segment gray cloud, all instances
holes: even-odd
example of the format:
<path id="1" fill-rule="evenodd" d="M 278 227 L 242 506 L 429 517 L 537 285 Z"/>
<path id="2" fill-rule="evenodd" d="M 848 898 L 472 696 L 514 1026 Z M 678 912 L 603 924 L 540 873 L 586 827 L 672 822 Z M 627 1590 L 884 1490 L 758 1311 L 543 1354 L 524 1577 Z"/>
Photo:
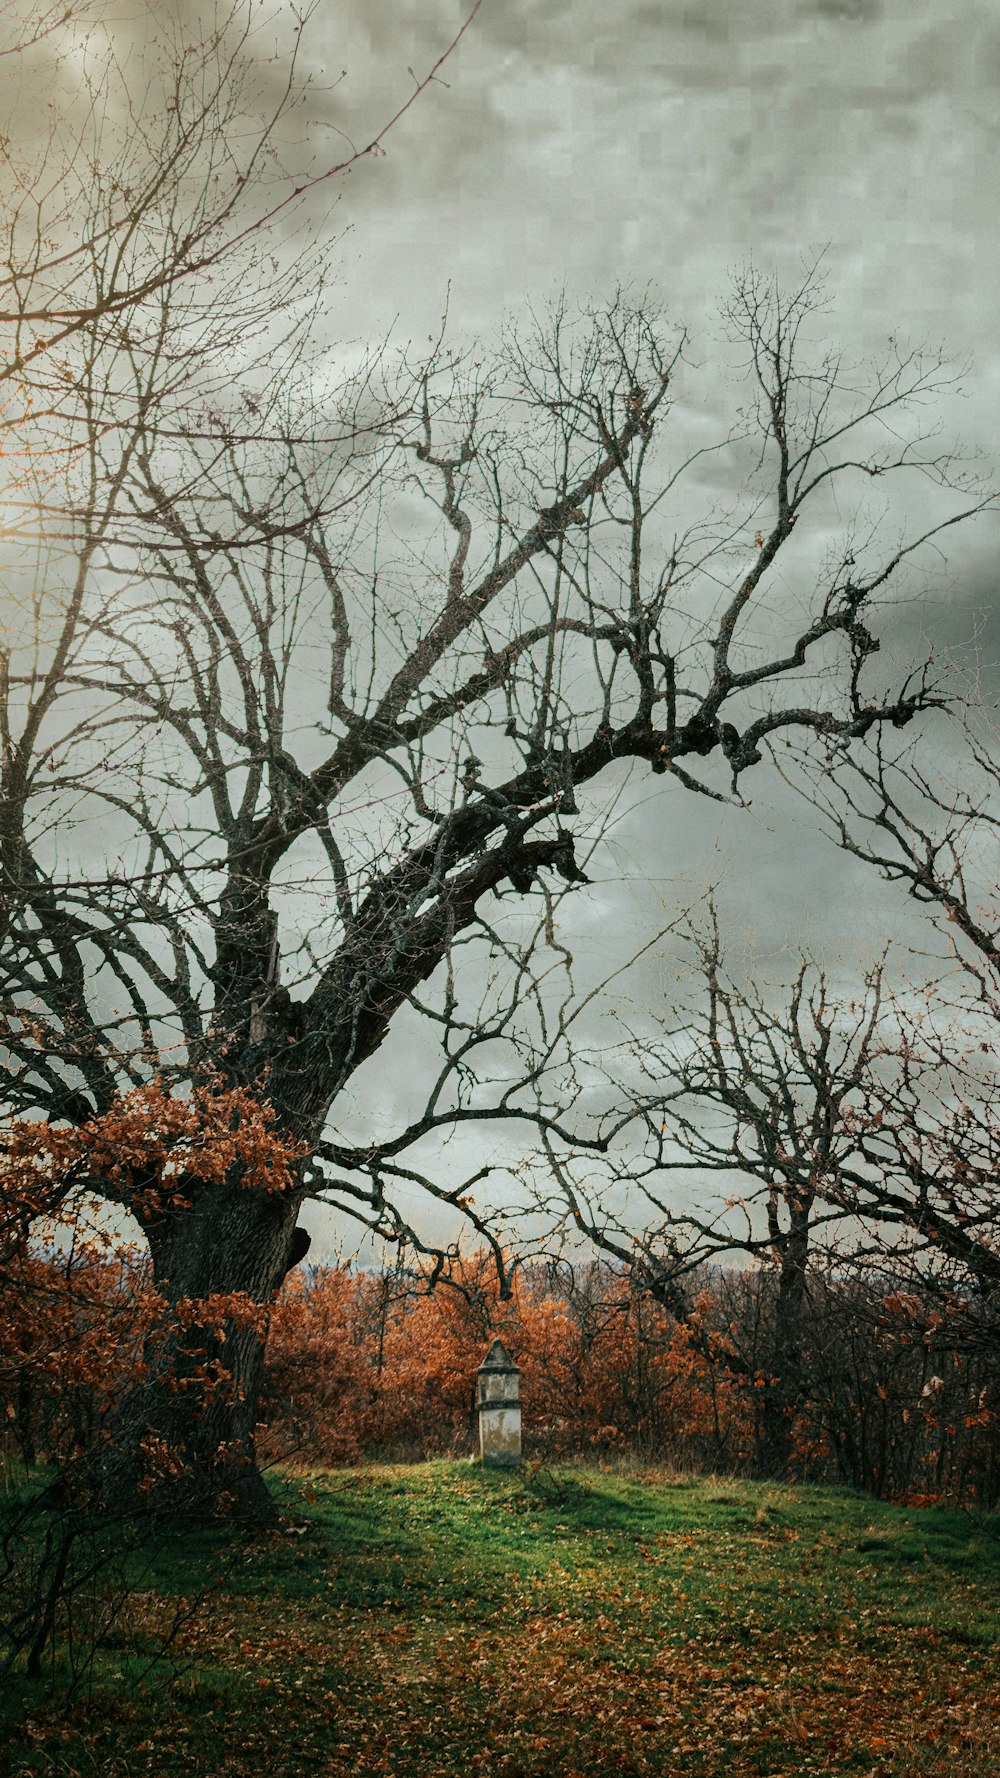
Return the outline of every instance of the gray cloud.
<path id="1" fill-rule="evenodd" d="M 335 231 L 352 226 L 340 247 L 344 278 L 326 320 L 332 340 L 379 337 L 398 315 L 398 335 L 420 338 L 436 326 L 449 282 L 455 334 L 488 339 L 502 315 L 563 285 L 578 299 L 602 295 L 619 280 L 653 281 L 678 319 L 691 323 L 701 374 L 684 382 L 678 433 L 724 431 L 732 393 L 715 370 L 716 303 L 732 266 L 750 257 L 790 278 L 825 243 L 832 307 L 823 325 L 854 354 L 874 349 L 893 331 L 976 354 L 964 397 L 941 396 L 944 437 L 959 435 L 994 462 L 1000 367 L 995 308 L 1000 269 L 994 190 L 1000 118 L 1000 20 L 976 0 L 959 0 L 944 14 L 934 0 L 704 0 L 690 5 L 634 0 L 488 0 L 457 54 L 386 142 L 387 154 L 316 194 L 313 214 Z M 747 813 L 698 802 L 672 785 L 640 790 L 608 853 L 605 879 L 568 910 L 569 927 L 596 956 L 613 931 L 646 930 L 664 909 L 718 879 L 725 916 L 776 970 L 787 947 L 805 942 L 848 968 L 895 932 L 907 942 L 916 930 L 906 897 L 835 854 L 760 767 Z M 469 9 L 465 0 L 348 0 L 320 12 L 306 46 L 315 89 L 289 148 L 326 165 L 376 132 L 427 70 Z M 901 655 L 946 648 L 994 681 L 999 650 L 995 518 L 927 561 L 892 616 L 893 649 Z M 265 98 L 278 71 L 262 34 L 257 72 Z M 952 742 L 934 731 L 943 762 Z M 181 26 L 196 29 L 194 1 Z M 919 523 L 922 492 L 909 509 Z"/>

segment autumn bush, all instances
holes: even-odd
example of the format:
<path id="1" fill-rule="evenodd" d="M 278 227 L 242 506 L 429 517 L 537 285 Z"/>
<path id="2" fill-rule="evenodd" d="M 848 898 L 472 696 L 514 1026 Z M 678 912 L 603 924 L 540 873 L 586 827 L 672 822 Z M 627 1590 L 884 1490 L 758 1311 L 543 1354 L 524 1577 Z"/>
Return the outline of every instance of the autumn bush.
<path id="1" fill-rule="evenodd" d="M 903 1504 L 950 1500 L 994 1506 L 1000 1501 L 1000 1341 L 965 1300 L 856 1264 L 811 1272 L 797 1336 L 798 1394 L 790 1409 L 789 1475 L 805 1481 L 838 1482 Z M 726 1326 L 733 1356 L 757 1385 L 746 1395 L 752 1423 L 748 1444 L 756 1454 L 763 1448 L 769 1359 L 774 1343 L 776 1277 L 770 1267 L 716 1273 L 710 1292 L 717 1324 Z"/>
<path id="2" fill-rule="evenodd" d="M 810 1450 L 817 1438 L 826 1454 L 822 1472 L 851 1485 L 905 1504 L 939 1500 L 974 1501 L 992 1509 L 1000 1502 L 1000 1348 L 968 1319 L 968 1305 L 883 1279 L 860 1276 L 839 1284 L 820 1279 L 814 1286 L 805 1359 L 810 1388 L 799 1417 L 799 1441 L 809 1474 L 819 1467 Z"/>
<path id="3" fill-rule="evenodd" d="M 514 1267 L 505 1291 L 489 1254 L 470 1254 L 435 1283 L 418 1268 L 360 1269 L 339 1265 L 292 1271 L 272 1306 L 259 1449 L 263 1459 L 330 1468 L 374 1456 L 413 1459 L 475 1452 L 475 1372 L 493 1336 L 502 1337 L 520 1367 L 526 1452 L 546 1460 L 580 1454 L 619 1455 L 701 1471 L 755 1473 L 766 1467 L 764 1429 L 774 1283 L 767 1268 L 707 1274 L 687 1319 L 677 1320 L 630 1277 L 604 1262 Z M 1000 1421 L 996 1350 L 963 1308 L 880 1277 L 847 1272 L 813 1277 L 801 1334 L 802 1389 L 792 1409 L 789 1474 L 802 1481 L 837 1481 L 898 1501 L 960 1500 L 994 1507 L 1000 1499 Z M 159 1307 L 137 1251 L 94 1241 L 64 1251 L 8 1251 L 0 1281 L 0 1404 L 8 1459 L 71 1461 L 99 1436 L 142 1362 Z"/>
<path id="4" fill-rule="evenodd" d="M 54 1188 L 53 1171 L 41 1158 L 51 1139 L 47 1126 L 23 1126 L 7 1134 L 0 1166 L 0 1425 L 4 1474 L 9 1482 L 16 1457 L 27 1463 L 70 1464 L 95 1444 L 126 1381 L 138 1365 L 155 1310 L 140 1249 L 93 1216 L 85 1187 Z"/>
<path id="5" fill-rule="evenodd" d="M 275 1303 L 268 1349 L 266 1446 L 274 1455 L 295 1453 L 313 1463 L 349 1459 L 360 1452 L 397 1456 L 448 1455 L 475 1448 L 475 1372 L 492 1337 L 501 1336 L 521 1368 L 527 1449 L 550 1457 L 583 1450 L 634 1450 L 651 1457 L 669 1456 L 712 1468 L 745 1462 L 751 1423 L 745 1391 L 718 1354 L 714 1361 L 690 1326 L 679 1324 L 635 1288 L 626 1275 L 597 1264 L 570 1271 L 561 1279 L 541 1268 L 515 1270 L 509 1297 L 502 1297 L 497 1274 L 486 1254 L 474 1256 L 456 1266 L 433 1290 L 423 1277 L 328 1268 L 291 1279 Z"/>
<path id="6" fill-rule="evenodd" d="M 96 1240 L 81 1242 L 63 1253 L 27 1252 L 8 1263 L 0 1280 L 0 1411 L 3 1415 L 8 1453 L 12 1438 L 25 1461 L 73 1462 L 91 1448 L 128 1378 L 135 1372 L 157 1303 L 147 1285 L 139 1253 Z"/>
<path id="7" fill-rule="evenodd" d="M 233 1177 L 250 1192 L 284 1192 L 295 1153 L 277 1140 L 266 1105 L 210 1082 L 181 1101 L 154 1078 L 75 1127 L 25 1119 L 4 1129 L 0 1154 L 0 1675 L 20 1669 L 35 1678 L 58 1644 L 66 1654 L 74 1681 L 85 1681 L 103 1634 L 119 1631 L 133 1588 L 123 1555 L 157 1520 L 161 1485 L 187 1473 L 186 1439 L 211 1420 L 213 1406 L 236 1390 L 228 1354 L 247 1326 L 261 1339 L 269 1308 L 238 1293 L 167 1297 L 153 1286 L 145 1249 L 122 1237 L 122 1223 L 107 1211 L 123 1182 L 135 1188 L 132 1203 L 145 1218 L 185 1205 L 192 1182 Z M 141 1411 L 141 1388 L 148 1378 L 162 1383 L 178 1406 L 178 1438 L 163 1439 Z M 121 1469 L 120 1448 L 133 1435 L 132 1510 L 114 1486 Z"/>
<path id="8" fill-rule="evenodd" d="M 293 1275 L 273 1306 L 262 1445 L 270 1455 L 318 1465 L 355 1461 L 361 1455 L 410 1458 L 472 1453 L 475 1448 L 474 1374 L 492 1337 L 501 1336 L 520 1367 L 526 1451 L 542 1458 L 619 1453 L 700 1470 L 753 1472 L 763 1466 L 763 1406 L 771 1379 L 766 1369 L 773 1283 L 766 1269 L 707 1275 L 686 1320 L 675 1319 L 623 1272 L 602 1263 L 516 1269 L 506 1297 L 488 1254 L 467 1257 L 433 1288 L 421 1272 L 356 1271 L 341 1265 Z M 801 1480 L 840 1481 L 897 1500 L 963 1499 L 994 1505 L 1000 1493 L 1000 1439 L 995 1354 L 931 1299 L 882 1279 L 844 1275 L 813 1280 L 802 1344 L 803 1387 L 792 1414 L 790 1473 Z"/>
<path id="9" fill-rule="evenodd" d="M 191 1190 L 234 1178 L 247 1193 L 281 1195 L 290 1188 L 297 1151 L 277 1136 L 268 1104 L 211 1077 L 179 1097 L 156 1075 L 77 1125 L 18 1119 L 6 1127 L 0 1147 L 0 1417 L 8 1466 L 13 1445 L 29 1464 L 37 1457 L 64 1465 L 99 1447 L 129 1389 L 159 1368 L 171 1393 L 183 1395 L 192 1422 L 232 1384 L 226 1356 L 241 1328 L 266 1326 L 267 1307 L 238 1292 L 195 1298 L 154 1290 L 143 1247 L 122 1238 L 109 1202 L 128 1202 L 141 1221 L 189 1209 Z M 150 1481 L 155 1480 L 156 1454 L 150 1451 Z"/>

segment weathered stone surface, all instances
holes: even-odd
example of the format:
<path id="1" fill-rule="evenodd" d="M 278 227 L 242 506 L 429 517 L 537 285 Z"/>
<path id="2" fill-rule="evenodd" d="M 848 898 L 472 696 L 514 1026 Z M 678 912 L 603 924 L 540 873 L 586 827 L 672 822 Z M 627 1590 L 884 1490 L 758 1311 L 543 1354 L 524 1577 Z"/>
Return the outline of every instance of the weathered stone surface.
<path id="1" fill-rule="evenodd" d="M 477 1373 L 477 1398 L 480 1438 L 480 1456 L 484 1464 L 500 1467 L 516 1467 L 521 1462 L 521 1410 L 519 1388 L 520 1373 L 500 1339 L 495 1339 Z"/>

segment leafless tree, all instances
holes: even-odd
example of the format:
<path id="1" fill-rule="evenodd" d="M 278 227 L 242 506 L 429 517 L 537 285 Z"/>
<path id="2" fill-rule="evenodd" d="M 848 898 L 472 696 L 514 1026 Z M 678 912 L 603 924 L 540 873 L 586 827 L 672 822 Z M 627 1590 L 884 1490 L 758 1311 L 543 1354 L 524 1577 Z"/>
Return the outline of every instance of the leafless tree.
<path id="1" fill-rule="evenodd" d="M 902 886 L 947 939 L 946 953 L 953 953 L 964 976 L 978 969 L 986 993 L 995 989 L 1000 941 L 997 840 L 1000 823 L 1000 753 L 991 701 L 980 680 L 971 684 L 953 668 L 953 696 L 919 746 L 909 737 L 874 737 L 851 758 L 837 749 L 798 754 L 789 764 L 788 779 L 822 813 L 831 837 L 842 849 Z"/>
<path id="2" fill-rule="evenodd" d="M 548 1139 L 548 1169 L 575 1225 L 671 1310 L 694 1324 L 693 1287 L 706 1266 L 755 1267 L 765 1286 L 768 1337 L 756 1346 L 751 1372 L 763 1367 L 761 1458 L 779 1470 L 788 1461 L 793 1417 L 817 1392 L 809 1325 L 852 1276 L 861 1291 L 915 1291 L 956 1348 L 994 1350 L 1000 1326 L 1000 1201 L 995 1184 L 1000 1160 L 994 1060 L 998 1008 L 974 970 L 962 1004 L 954 972 L 935 983 L 887 985 L 885 958 L 860 981 L 853 999 L 836 993 L 816 965 L 802 963 L 784 999 L 773 985 L 737 984 L 725 971 L 718 927 L 694 937 L 694 988 L 682 1006 L 668 1009 L 660 1033 L 627 1035 L 603 1060 L 617 1087 L 605 1154 L 566 1156 Z M 737 1344 L 727 1349 L 733 1370 L 749 1371 Z"/>
<path id="3" fill-rule="evenodd" d="M 0 8 L 0 75 L 8 80 L 8 111 L 0 137 L 3 201 L 0 217 L 0 321 L 5 343 L 0 362 L 0 427 L 8 471 L 21 456 L 56 467 L 68 453 L 83 453 L 102 426 L 121 426 L 129 390 L 114 386 L 113 358 L 120 346 L 155 334 L 157 310 L 169 305 L 172 379 L 161 374 L 157 395 L 176 399 L 180 367 L 200 369 L 288 311 L 304 278 L 315 292 L 319 262 L 330 259 L 330 241 L 313 257 L 282 251 L 282 230 L 293 235 L 328 188 L 332 204 L 344 179 L 362 162 L 383 152 L 385 139 L 436 78 L 481 8 L 482 0 L 470 0 L 465 20 L 429 70 L 411 78 L 407 96 L 371 138 L 331 163 L 315 153 L 307 43 L 317 5 L 264 15 L 242 0 L 224 0 L 199 14 L 197 35 L 184 8 L 159 7 L 154 29 L 104 14 L 88 0 Z M 80 375 L 105 349 L 104 377 L 117 402 L 113 418 L 81 400 Z"/>
<path id="4" fill-rule="evenodd" d="M 964 680 L 955 672 L 956 696 L 918 743 L 913 737 L 871 736 L 852 758 L 837 749 L 796 755 L 787 775 L 825 818 L 830 835 L 842 849 L 904 888 L 924 916 L 924 941 L 918 945 L 921 976 L 914 987 L 913 974 L 894 1002 L 893 1030 L 884 1035 L 882 1061 L 858 1124 L 867 1162 L 879 1181 L 867 1194 L 869 1203 L 917 1239 L 920 1252 L 937 1259 L 942 1276 L 955 1278 L 959 1297 L 970 1294 L 994 1329 L 1000 1282 L 1000 1199 L 997 1194 L 996 1057 L 1000 1001 L 997 831 L 1000 766 L 990 699 L 981 682 Z"/>
<path id="5" fill-rule="evenodd" d="M 751 1373 L 765 1361 L 768 1386 L 762 1400 L 765 1455 L 778 1468 L 787 1459 L 790 1415 L 806 1384 L 800 1351 L 809 1302 L 811 1266 L 841 1244 L 845 1227 L 844 1177 L 859 1163 L 859 1138 L 847 1108 L 862 1102 L 881 1043 L 882 970 L 873 971 L 850 1010 L 835 1004 L 822 971 L 802 964 L 783 1007 L 753 985 L 740 989 L 727 974 L 715 917 L 708 930 L 691 935 L 695 987 L 665 1011 L 661 1030 L 625 1036 L 604 1054 L 606 1071 L 615 1084 L 602 1157 L 560 1155 L 550 1139 L 547 1164 L 575 1229 L 627 1268 L 652 1295 L 698 1331 L 697 1290 L 708 1266 L 759 1264 L 770 1278 L 769 1340 L 758 1349 Z M 729 1348 L 729 1363 L 741 1375 L 749 1369 L 737 1346 Z"/>
<path id="6" fill-rule="evenodd" d="M 282 1134 L 306 1155 L 288 1193 L 185 1177 L 176 1204 L 148 1210 L 144 1177 L 102 1187 L 143 1224 L 157 1282 L 170 1301 L 238 1291 L 266 1304 L 291 1258 L 297 1213 L 309 1194 L 344 1206 L 377 1233 L 426 1245 L 418 1199 L 438 1198 L 489 1238 L 492 1226 L 465 1182 L 445 1189 L 419 1146 L 471 1120 L 524 1120 L 555 1149 L 606 1146 L 608 1127 L 565 1113 L 573 1018 L 556 915 L 559 896 L 585 882 L 583 851 L 599 844 L 603 812 L 629 772 L 661 776 L 664 789 L 738 800 L 744 777 L 782 737 L 809 734 L 852 746 L 886 725 L 903 728 L 940 700 L 928 671 L 875 674 L 881 593 L 922 540 L 980 510 L 985 497 L 963 494 L 947 455 L 906 427 L 906 415 L 947 378 L 940 362 L 891 347 L 866 384 L 828 352 L 810 367 L 806 337 L 819 309 L 814 277 L 787 296 L 752 270 L 738 278 L 727 314 L 755 400 L 737 430 L 713 445 L 747 481 L 725 513 L 696 487 L 705 448 L 672 451 L 671 416 L 685 345 L 646 299 L 572 315 L 564 303 L 507 340 L 489 364 L 460 358 L 442 339 L 422 363 L 378 357 L 352 377 L 317 355 L 315 321 L 327 266 L 318 248 L 277 322 L 232 256 L 218 285 L 159 274 L 147 301 L 73 323 L 59 424 L 84 443 L 57 481 L 47 472 L 20 523 L 4 684 L 2 818 L 4 996 L 11 1110 L 86 1126 L 154 1072 L 178 1092 L 217 1079 L 266 1098 Z M 268 1510 L 252 1457 L 262 1342 L 246 1329 L 224 1347 L 234 1394 L 196 1429 L 177 1392 L 151 1382 L 126 1425 L 182 1444 L 200 1497 L 229 1492 L 249 1514 Z M 860 568 L 850 547 L 817 579 L 807 534 L 831 484 L 920 473 L 943 504 L 923 535 Z M 425 1102 L 390 1129 L 378 1100 L 362 1135 L 368 1062 L 393 1030 L 413 1047 L 400 1068 L 417 1079 L 435 1052 L 442 1060 Z M 135 242 L 176 268 L 191 226 L 169 175 Z M 776 635 L 769 594 L 781 561 L 795 590 Z M 774 1204 L 797 1216 L 794 1180 Z M 39 410 L 56 412 L 43 377 Z"/>

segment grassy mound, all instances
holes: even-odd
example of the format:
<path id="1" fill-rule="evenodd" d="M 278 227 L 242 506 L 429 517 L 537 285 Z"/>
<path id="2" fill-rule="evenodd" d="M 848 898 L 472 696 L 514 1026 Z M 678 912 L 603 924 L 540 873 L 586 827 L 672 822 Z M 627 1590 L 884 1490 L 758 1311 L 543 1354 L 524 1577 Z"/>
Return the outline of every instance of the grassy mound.
<path id="1" fill-rule="evenodd" d="M 737 1778 L 752 1774 L 866 1774 L 866 1778 L 983 1777 L 1000 1771 L 1000 1523 L 960 1512 L 898 1509 L 841 1491 L 617 1475 L 577 1466 L 500 1476 L 464 1463 L 351 1470 L 280 1482 L 285 1529 L 236 1547 L 199 1531 L 143 1557 L 131 1592 L 78 1694 L 67 1702 L 59 1674 L 5 1689 L 6 1773 L 133 1778 L 186 1772 L 221 1778 L 344 1778 L 360 1772 L 412 1778 L 638 1775 Z M 180 1622 L 165 1655 L 163 1630 Z"/>

